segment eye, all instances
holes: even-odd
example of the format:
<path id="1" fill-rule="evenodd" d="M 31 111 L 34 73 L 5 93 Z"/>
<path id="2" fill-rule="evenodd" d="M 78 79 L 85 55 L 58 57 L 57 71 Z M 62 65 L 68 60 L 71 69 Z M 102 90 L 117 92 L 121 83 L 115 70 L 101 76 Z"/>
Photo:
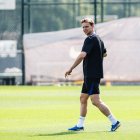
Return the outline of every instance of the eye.
<path id="1" fill-rule="evenodd" d="M 83 28 L 88 28 L 90 26 L 83 26 Z"/>

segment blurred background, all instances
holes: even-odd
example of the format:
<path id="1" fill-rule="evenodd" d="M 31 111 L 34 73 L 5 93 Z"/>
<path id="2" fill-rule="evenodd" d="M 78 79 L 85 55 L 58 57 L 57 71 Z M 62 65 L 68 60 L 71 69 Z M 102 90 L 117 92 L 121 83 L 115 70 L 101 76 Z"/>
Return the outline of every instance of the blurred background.
<path id="1" fill-rule="evenodd" d="M 83 79 L 81 66 L 78 66 L 73 72 L 72 76 L 67 79 L 64 78 L 64 74 L 74 61 L 81 49 L 84 40 L 86 36 L 83 34 L 80 21 L 83 17 L 89 17 L 94 18 L 96 33 L 100 35 L 104 42 L 109 56 L 104 61 L 104 79 L 102 80 L 102 84 L 109 85 L 139 85 L 140 83 L 140 31 L 140 0 L 7 0 L 9 1 L 0 0 L 0 73 L 0 85 L 48 85 L 57 84 L 61 85 L 66 84 L 81 84 L 82 79 Z"/>

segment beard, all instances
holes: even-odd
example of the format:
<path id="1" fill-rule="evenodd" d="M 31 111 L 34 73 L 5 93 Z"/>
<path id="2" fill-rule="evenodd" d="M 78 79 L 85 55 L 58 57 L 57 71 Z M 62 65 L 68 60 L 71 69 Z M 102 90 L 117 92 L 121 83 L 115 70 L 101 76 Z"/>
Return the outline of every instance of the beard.
<path id="1" fill-rule="evenodd" d="M 92 31 L 88 32 L 85 32 L 86 35 L 89 36 L 92 34 Z"/>

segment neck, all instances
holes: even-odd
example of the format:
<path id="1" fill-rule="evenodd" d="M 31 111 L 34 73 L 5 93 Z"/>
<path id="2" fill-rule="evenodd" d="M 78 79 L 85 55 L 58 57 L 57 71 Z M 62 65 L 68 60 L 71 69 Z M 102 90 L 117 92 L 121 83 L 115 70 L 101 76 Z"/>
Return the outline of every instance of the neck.
<path id="1" fill-rule="evenodd" d="M 88 36 L 92 35 L 94 32 L 93 31 L 86 36 Z"/>

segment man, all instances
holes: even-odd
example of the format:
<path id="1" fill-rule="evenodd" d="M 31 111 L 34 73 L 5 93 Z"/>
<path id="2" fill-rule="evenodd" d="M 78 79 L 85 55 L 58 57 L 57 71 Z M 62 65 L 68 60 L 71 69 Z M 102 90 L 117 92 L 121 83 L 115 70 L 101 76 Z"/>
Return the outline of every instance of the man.
<path id="1" fill-rule="evenodd" d="M 71 75 L 73 69 L 77 66 L 83 61 L 83 67 L 84 81 L 80 97 L 80 104 L 81 102 L 80 111 L 80 117 L 77 124 L 73 127 L 68 129 L 68 130 L 77 131 L 84 130 L 84 122 L 87 112 L 87 102 L 90 97 L 92 104 L 96 106 L 111 122 L 112 123 L 111 130 L 111 131 L 115 131 L 120 125 L 120 122 L 114 117 L 109 108 L 100 98 L 99 93 L 100 95 L 99 87 L 100 79 L 103 78 L 103 57 L 107 56 L 106 55 L 106 49 L 104 48 L 104 44 L 102 40 L 94 33 L 94 23 L 92 19 L 88 18 L 85 18 L 81 20 L 83 31 L 87 36 L 87 37 L 84 42 L 81 53 L 79 55 L 73 64 L 70 68 L 65 74 L 65 78 L 66 77 L 69 75 Z"/>

